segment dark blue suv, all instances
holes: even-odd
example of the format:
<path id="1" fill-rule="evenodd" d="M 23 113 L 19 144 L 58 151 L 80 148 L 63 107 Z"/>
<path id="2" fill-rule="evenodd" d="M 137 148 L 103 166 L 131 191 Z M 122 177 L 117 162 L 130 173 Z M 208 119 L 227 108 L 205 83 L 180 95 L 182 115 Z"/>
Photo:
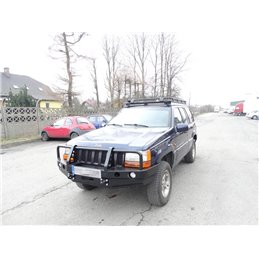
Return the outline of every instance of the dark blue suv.
<path id="1" fill-rule="evenodd" d="M 196 146 L 197 134 L 194 119 L 189 109 L 183 100 L 172 98 L 160 98 L 158 99 L 146 99 L 132 100 L 128 101 L 118 114 L 104 127 L 88 133 L 69 141 L 66 145 L 57 147 L 58 167 L 68 178 L 76 183 L 80 188 L 87 190 L 103 186 L 107 187 L 137 185 L 147 185 L 147 196 L 150 203 L 157 206 L 163 206 L 169 201 L 172 185 L 172 171 L 177 164 L 184 159 L 188 163 L 194 162 L 196 154 Z"/>

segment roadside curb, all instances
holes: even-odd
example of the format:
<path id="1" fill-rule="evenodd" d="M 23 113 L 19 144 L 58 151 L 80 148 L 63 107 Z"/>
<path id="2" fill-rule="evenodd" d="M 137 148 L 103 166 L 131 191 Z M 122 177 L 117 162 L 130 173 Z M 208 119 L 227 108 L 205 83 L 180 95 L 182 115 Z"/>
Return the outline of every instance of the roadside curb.
<path id="1" fill-rule="evenodd" d="M 24 144 L 31 143 L 35 142 L 40 141 L 40 137 L 38 138 L 29 139 L 25 140 L 20 140 L 19 142 L 19 140 L 9 143 L 4 144 L 0 144 L 0 148 L 3 149 L 9 148 L 17 146 Z"/>

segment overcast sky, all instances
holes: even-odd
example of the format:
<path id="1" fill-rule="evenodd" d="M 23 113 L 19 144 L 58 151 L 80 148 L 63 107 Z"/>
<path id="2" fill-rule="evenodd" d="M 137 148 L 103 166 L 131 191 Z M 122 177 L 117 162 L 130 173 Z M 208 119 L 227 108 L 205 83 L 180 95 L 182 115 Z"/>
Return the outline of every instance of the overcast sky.
<path id="1" fill-rule="evenodd" d="M 69 6 L 60 13 L 58 3 L 38 4 L 27 0 L 15 3 L 16 9 L 9 9 L 14 5 L 13 1 L 7 1 L 1 10 L 12 10 L 12 12 L 5 12 L 1 18 L 0 53 L 0 68 L 9 67 L 11 73 L 28 75 L 50 86 L 60 85 L 56 75 L 60 72 L 60 64 L 50 58 L 48 48 L 52 43 L 52 36 L 57 31 L 85 31 L 90 33 L 87 44 L 88 50 L 96 55 L 101 55 L 101 38 L 105 33 L 120 34 L 126 34 L 132 32 L 174 32 L 179 45 L 184 54 L 191 53 L 181 84 L 183 98 L 187 99 L 191 96 L 191 104 L 214 104 L 227 105 L 230 101 L 242 99 L 246 93 L 254 93 L 259 92 L 259 78 L 258 74 L 259 62 L 258 48 L 259 48 L 258 32 L 259 16 L 257 10 L 256 1 L 162 1 L 139 3 L 135 1 L 97 1 L 93 4 L 83 6 L 78 4 L 79 1 L 73 1 L 74 6 Z M 93 96 L 93 89 L 85 88 L 85 81 L 89 77 L 86 64 L 81 63 L 79 71 L 83 75 L 78 82 L 78 89 L 82 95 L 81 99 Z M 101 88 L 101 99 L 105 101 L 106 95 L 102 77 L 98 81 Z M 111 12 L 107 12 L 110 7 Z"/>

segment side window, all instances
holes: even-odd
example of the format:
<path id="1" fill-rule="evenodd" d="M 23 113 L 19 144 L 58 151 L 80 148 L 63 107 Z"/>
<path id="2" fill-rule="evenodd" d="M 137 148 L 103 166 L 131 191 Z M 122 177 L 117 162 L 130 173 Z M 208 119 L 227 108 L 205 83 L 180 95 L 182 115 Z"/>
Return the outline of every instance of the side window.
<path id="1" fill-rule="evenodd" d="M 94 120 L 92 116 L 91 116 L 89 118 L 88 116 L 88 120 L 91 122 L 94 122 Z"/>
<path id="2" fill-rule="evenodd" d="M 73 124 L 72 120 L 70 119 L 66 119 L 65 126 L 69 126 Z"/>
<path id="3" fill-rule="evenodd" d="M 193 122 L 194 120 L 193 115 L 189 109 L 187 107 L 186 111 L 188 116 L 190 120 L 190 122 Z"/>
<path id="4" fill-rule="evenodd" d="M 182 123 L 183 122 L 182 119 L 180 112 L 178 108 L 174 108 L 174 125 L 179 124 L 177 123 Z"/>
<path id="5" fill-rule="evenodd" d="M 102 118 L 101 116 L 97 118 L 97 120 L 100 124 L 101 123 L 105 121 L 103 117 Z"/>
<path id="6" fill-rule="evenodd" d="M 181 114 L 183 119 L 183 123 L 190 123 L 190 121 L 184 108 L 180 107 L 182 108 L 179 108 Z"/>
<path id="7" fill-rule="evenodd" d="M 54 123 L 54 126 L 63 126 L 65 121 L 65 119 L 61 119 L 57 121 Z"/>

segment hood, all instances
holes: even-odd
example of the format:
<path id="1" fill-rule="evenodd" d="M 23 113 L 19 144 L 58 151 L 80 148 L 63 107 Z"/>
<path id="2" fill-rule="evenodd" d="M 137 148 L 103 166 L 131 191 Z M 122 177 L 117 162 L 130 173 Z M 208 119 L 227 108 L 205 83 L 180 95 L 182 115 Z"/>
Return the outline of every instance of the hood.
<path id="1" fill-rule="evenodd" d="M 154 142 L 160 137 L 162 133 L 169 129 L 167 128 L 154 128 L 132 127 L 107 126 L 102 128 L 89 132 L 69 141 L 67 144 L 70 145 L 74 145 L 91 147 L 100 148 L 107 148 L 112 147 L 122 149 L 127 149 L 134 150 L 132 149 L 142 150 L 145 146 L 149 145 Z"/>

